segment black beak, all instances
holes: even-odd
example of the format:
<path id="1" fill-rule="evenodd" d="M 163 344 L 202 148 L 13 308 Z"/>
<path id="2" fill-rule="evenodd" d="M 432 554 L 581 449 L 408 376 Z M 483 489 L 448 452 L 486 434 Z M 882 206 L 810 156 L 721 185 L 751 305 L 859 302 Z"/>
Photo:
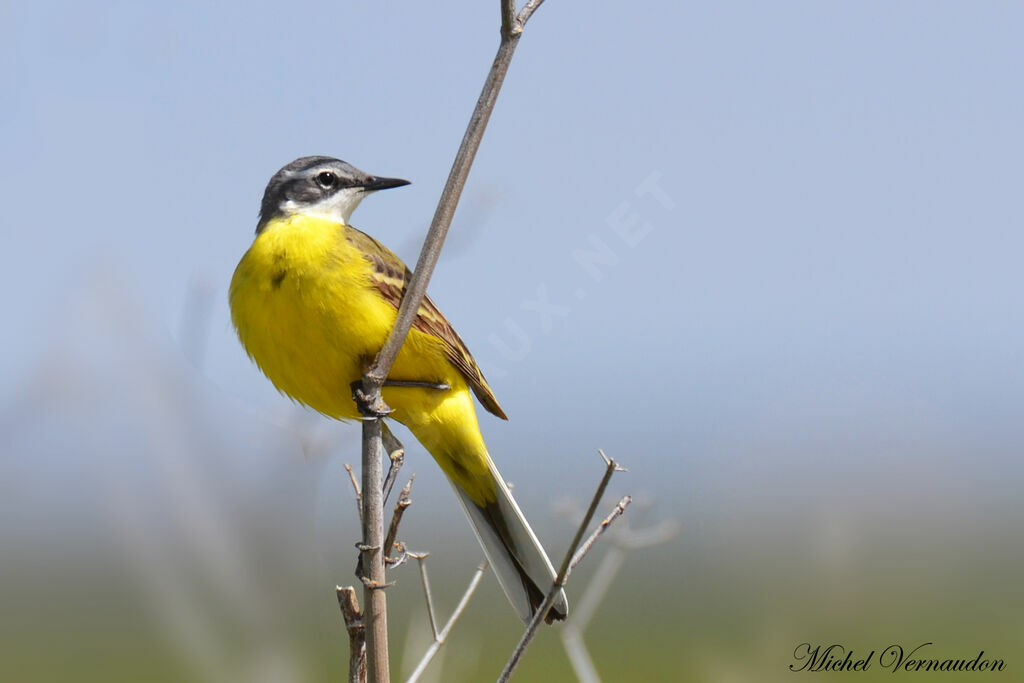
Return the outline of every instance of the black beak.
<path id="1" fill-rule="evenodd" d="M 409 185 L 410 181 L 402 179 L 371 176 L 367 182 L 362 186 L 369 192 L 399 187 Z"/>

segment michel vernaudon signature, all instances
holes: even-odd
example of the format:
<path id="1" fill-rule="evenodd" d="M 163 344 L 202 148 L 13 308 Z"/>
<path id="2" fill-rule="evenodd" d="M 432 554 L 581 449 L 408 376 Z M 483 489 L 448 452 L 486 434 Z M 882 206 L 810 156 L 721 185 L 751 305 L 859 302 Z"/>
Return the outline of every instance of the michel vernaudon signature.
<path id="1" fill-rule="evenodd" d="M 984 649 L 973 658 L 951 658 L 933 657 L 926 649 L 934 645 L 929 641 L 910 649 L 898 644 L 891 644 L 876 654 L 876 650 L 871 650 L 866 656 L 858 657 L 854 650 L 837 643 L 825 646 L 802 643 L 795 648 L 793 655 L 795 663 L 788 666 L 791 671 L 821 672 L 826 671 L 867 671 L 875 666 L 895 672 L 940 671 L 1004 671 L 1005 661 L 1000 658 L 985 658 Z"/>

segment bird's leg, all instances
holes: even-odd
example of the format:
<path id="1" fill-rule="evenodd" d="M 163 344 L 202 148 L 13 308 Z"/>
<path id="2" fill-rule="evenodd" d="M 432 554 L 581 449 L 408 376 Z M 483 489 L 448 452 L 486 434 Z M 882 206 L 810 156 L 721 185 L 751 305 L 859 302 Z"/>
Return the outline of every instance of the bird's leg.
<path id="1" fill-rule="evenodd" d="M 383 386 L 404 387 L 412 387 L 425 388 L 443 391 L 450 390 L 450 385 L 442 382 L 433 382 L 409 380 L 386 379 Z"/>

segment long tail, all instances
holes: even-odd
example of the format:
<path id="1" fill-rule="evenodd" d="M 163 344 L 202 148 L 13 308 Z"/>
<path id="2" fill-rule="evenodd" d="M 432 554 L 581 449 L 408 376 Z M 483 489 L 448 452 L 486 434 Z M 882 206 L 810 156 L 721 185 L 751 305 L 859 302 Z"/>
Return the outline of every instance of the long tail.
<path id="1" fill-rule="evenodd" d="M 556 575 L 551 562 L 495 466 L 490 462 L 490 472 L 495 482 L 496 500 L 481 507 L 460 487 L 450 481 L 503 590 L 524 623 L 529 623 L 555 581 Z M 549 623 L 567 618 L 568 604 L 564 591 L 560 590 L 545 619 Z"/>

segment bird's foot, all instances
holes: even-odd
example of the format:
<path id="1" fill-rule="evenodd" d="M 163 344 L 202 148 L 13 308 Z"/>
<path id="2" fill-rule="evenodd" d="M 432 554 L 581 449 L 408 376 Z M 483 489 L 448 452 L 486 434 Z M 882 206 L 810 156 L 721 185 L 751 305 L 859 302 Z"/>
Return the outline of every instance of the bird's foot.
<path id="1" fill-rule="evenodd" d="M 393 411 L 383 400 L 379 394 L 374 397 L 364 391 L 361 380 L 351 383 L 352 395 L 359 411 L 365 420 L 374 420 L 384 418 Z"/>

